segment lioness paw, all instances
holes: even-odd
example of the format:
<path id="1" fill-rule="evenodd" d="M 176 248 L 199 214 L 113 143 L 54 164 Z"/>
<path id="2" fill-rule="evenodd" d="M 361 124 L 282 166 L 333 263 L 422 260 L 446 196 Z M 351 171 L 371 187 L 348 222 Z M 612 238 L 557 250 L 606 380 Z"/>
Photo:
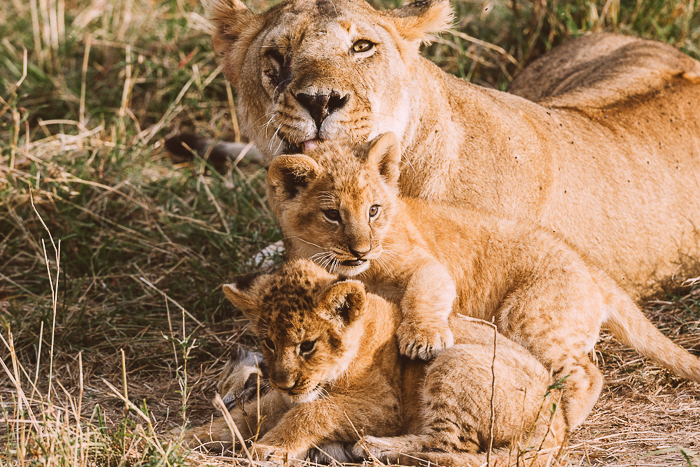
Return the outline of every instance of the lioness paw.
<path id="1" fill-rule="evenodd" d="M 403 322 L 399 327 L 397 331 L 397 336 L 400 353 L 413 359 L 419 358 L 423 360 L 430 360 L 454 345 L 454 338 L 453 334 L 447 325 L 427 327 L 418 323 L 407 323 Z"/>

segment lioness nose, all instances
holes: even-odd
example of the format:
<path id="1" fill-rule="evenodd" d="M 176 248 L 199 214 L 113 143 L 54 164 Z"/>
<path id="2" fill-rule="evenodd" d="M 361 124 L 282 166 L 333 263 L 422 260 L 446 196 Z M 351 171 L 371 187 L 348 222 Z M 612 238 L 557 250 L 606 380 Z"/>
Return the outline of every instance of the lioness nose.
<path id="1" fill-rule="evenodd" d="M 314 94 L 298 93 L 295 97 L 300 103 L 309 113 L 316 124 L 318 130 L 322 123 L 327 116 L 340 109 L 348 102 L 348 95 L 342 96 L 337 91 L 333 91 L 329 94 Z"/>

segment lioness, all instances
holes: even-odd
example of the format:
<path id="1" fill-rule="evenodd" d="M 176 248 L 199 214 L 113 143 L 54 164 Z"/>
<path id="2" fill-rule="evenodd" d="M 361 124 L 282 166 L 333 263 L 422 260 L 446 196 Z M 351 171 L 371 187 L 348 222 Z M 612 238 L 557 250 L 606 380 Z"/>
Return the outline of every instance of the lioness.
<path id="1" fill-rule="evenodd" d="M 700 360 L 669 340 L 647 320 L 630 297 L 607 275 L 558 236 L 527 221 L 503 219 L 465 207 L 399 196 L 399 165 L 401 155 L 397 138 L 390 132 L 354 149 L 330 141 L 321 143 L 307 154 L 278 156 L 270 165 L 267 176 L 273 195 L 268 201 L 277 208 L 282 234 L 289 239 L 290 254 L 314 260 L 332 272 L 360 279 L 373 291 L 400 304 L 404 318 L 396 333 L 402 354 L 428 360 L 455 342 L 448 321 L 454 308 L 467 315 L 496 323 L 500 332 L 524 346 L 558 378 L 566 376 L 562 406 L 568 429 L 573 429 L 583 422 L 599 396 L 604 378 L 589 358 L 603 325 L 621 341 L 685 378 L 700 383 Z"/>
<path id="2" fill-rule="evenodd" d="M 240 0 L 209 0 L 208 8 L 216 30 L 213 39 L 215 51 L 222 57 L 225 75 L 236 86 L 241 130 L 256 144 L 269 164 L 275 156 L 308 150 L 320 140 L 347 140 L 358 144 L 386 132 L 395 132 L 403 147 L 400 185 L 403 195 L 438 200 L 455 200 L 508 217 L 528 218 L 561 235 L 595 257 L 616 281 L 636 295 L 657 280 L 672 275 L 684 258 L 686 265 L 698 258 L 700 239 L 696 228 L 700 223 L 700 64 L 666 44 L 603 33 L 582 37 L 547 55 L 526 70 L 512 85 L 513 91 L 535 101 L 474 85 L 449 75 L 419 55 L 419 45 L 449 27 L 452 13 L 447 0 L 421 0 L 393 10 L 378 11 L 363 0 L 285 0 L 262 14 L 252 14 Z"/>
<path id="3" fill-rule="evenodd" d="M 398 307 L 366 291 L 362 283 L 332 275 L 310 261 L 299 260 L 285 265 L 275 273 L 257 277 L 251 283 L 224 285 L 225 295 L 250 318 L 269 368 L 269 380 L 274 390 L 260 400 L 261 417 L 258 425 L 255 401 L 250 402 L 244 411 L 235 408 L 230 412 L 243 437 L 252 438 L 260 430 L 254 449 L 260 459 L 275 457 L 303 458 L 309 449 L 329 443 L 356 443 L 361 432 L 368 436 L 355 445 L 355 453 L 361 457 L 369 452 L 384 459 L 395 459 L 401 454 L 447 465 L 482 466 L 491 438 L 491 393 L 495 383 L 492 465 L 509 465 L 529 459 L 526 464 L 541 465 L 533 456 L 541 448 L 555 448 L 563 442 L 565 430 L 563 419 L 556 409 L 557 393 L 548 397 L 550 377 L 544 367 L 519 345 L 498 335 L 494 362 L 494 332 L 488 326 L 456 317 L 450 322 L 458 344 L 429 363 L 404 359 L 399 356 L 395 335 L 402 315 Z M 187 443 L 231 440 L 229 429 L 222 419 L 185 433 Z"/>
<path id="4" fill-rule="evenodd" d="M 221 396 L 226 407 L 230 410 L 236 407 L 242 407 L 246 403 L 255 399 L 260 395 L 266 394 L 270 389 L 268 381 L 268 370 L 263 358 L 259 353 L 251 352 L 238 345 L 232 353 L 229 360 L 223 368 L 218 380 L 217 391 Z"/>

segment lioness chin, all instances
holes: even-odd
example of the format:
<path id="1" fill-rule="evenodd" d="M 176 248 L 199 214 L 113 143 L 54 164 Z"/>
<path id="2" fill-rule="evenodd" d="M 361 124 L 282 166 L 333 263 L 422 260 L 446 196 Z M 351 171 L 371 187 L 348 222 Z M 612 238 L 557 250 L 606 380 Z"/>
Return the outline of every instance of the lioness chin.
<path id="1" fill-rule="evenodd" d="M 239 0 L 208 0 L 207 5 L 216 30 L 213 40 L 228 79 L 237 87 L 240 127 L 270 163 L 276 156 L 310 150 L 320 139 L 361 143 L 387 132 L 394 132 L 403 144 L 400 190 L 406 196 L 459 202 L 508 217 L 529 219 L 563 236 L 597 259 L 615 280 L 634 294 L 649 290 L 654 282 L 678 272 L 679 265 L 696 265 L 700 247 L 700 195 L 700 64 L 666 44 L 617 35 L 595 34 L 579 38 L 541 58 L 512 83 L 513 91 L 532 100 L 470 84 L 445 73 L 419 54 L 419 44 L 448 29 L 453 15 L 447 0 L 427 0 L 380 12 L 363 0 L 285 0 L 264 13 L 254 14 Z"/>

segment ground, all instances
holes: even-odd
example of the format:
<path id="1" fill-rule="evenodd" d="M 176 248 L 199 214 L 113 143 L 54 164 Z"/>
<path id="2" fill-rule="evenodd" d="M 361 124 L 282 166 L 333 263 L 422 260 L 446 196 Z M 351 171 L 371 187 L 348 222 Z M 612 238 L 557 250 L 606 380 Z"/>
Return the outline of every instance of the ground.
<path id="1" fill-rule="evenodd" d="M 256 269 L 252 255 L 281 236 L 265 203 L 261 168 L 245 161 L 217 172 L 203 160 L 173 161 L 163 149 L 164 139 L 179 131 L 192 130 L 208 136 L 241 139 L 234 114 L 236 97 L 220 73 L 201 6 L 195 0 L 38 0 L 4 0 L 0 25 L 0 338 L 0 465 L 216 465 L 234 463 L 226 453 L 189 453 L 168 433 L 175 428 L 204 422 L 215 413 L 211 403 L 217 374 L 235 343 L 256 347 L 244 317 L 226 302 L 219 287 L 234 275 Z M 520 68 L 551 47 L 590 30 L 614 31 L 666 41 L 696 58 L 700 57 L 700 1 L 528 1 L 454 2 L 457 13 L 456 32 L 444 35 L 423 52 L 447 71 L 482 85 L 503 89 Z M 700 465 L 693 453 L 700 453 L 700 388 L 655 367 L 606 336 L 596 349 L 607 382 L 602 396 L 585 424 L 576 433 L 560 465 Z M 696 354 L 700 353 L 700 288 L 691 285 L 644 303 L 645 313 L 669 336 Z M 251 7 L 260 10 L 270 5 L 269 0 L 252 0 Z"/>

